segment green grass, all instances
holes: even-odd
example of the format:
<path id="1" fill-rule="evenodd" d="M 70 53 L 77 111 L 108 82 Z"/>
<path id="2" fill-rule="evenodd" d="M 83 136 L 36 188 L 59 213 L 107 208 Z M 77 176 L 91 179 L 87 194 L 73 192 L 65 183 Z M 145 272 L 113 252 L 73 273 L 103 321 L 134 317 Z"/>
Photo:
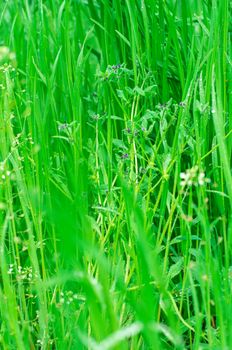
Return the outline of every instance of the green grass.
<path id="1" fill-rule="evenodd" d="M 0 350 L 54 349 L 123 350 L 155 349 L 196 350 L 201 349 L 232 350 L 232 183 L 231 162 L 232 140 L 232 77 L 231 14 L 229 1 L 161 0 L 1 0 L 0 5 Z"/>

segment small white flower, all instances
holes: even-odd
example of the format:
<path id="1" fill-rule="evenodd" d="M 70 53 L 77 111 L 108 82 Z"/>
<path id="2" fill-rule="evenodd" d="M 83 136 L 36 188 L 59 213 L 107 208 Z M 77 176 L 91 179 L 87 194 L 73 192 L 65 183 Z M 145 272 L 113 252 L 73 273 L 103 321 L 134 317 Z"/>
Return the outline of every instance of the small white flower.
<path id="1" fill-rule="evenodd" d="M 203 186 L 205 182 L 205 173 L 201 172 L 200 172 L 198 176 L 198 184 L 201 186 Z"/>
<path id="2" fill-rule="evenodd" d="M 205 173 L 202 171 L 200 171 L 198 166 L 197 165 L 188 170 L 187 168 L 186 172 L 181 172 L 180 175 L 181 182 L 180 180 L 180 185 L 182 188 L 186 186 L 187 186 L 191 187 L 192 185 L 199 186 L 197 185 L 202 186 L 205 184 L 210 182 L 210 179 L 206 178 Z"/>

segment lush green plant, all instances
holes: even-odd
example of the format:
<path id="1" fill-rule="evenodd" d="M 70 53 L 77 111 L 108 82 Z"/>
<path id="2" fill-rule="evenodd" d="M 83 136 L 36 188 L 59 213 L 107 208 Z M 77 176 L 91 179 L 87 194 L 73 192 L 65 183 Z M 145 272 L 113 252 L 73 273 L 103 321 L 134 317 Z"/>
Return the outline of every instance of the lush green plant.
<path id="1" fill-rule="evenodd" d="M 232 260 L 232 190 L 231 157 L 232 144 L 231 91 L 232 78 L 230 1 L 226 0 L 197 1 L 127 0 L 9 0 L 0 2 L 0 275 L 0 349 L 11 349 L 121 349 L 232 349 Z"/>

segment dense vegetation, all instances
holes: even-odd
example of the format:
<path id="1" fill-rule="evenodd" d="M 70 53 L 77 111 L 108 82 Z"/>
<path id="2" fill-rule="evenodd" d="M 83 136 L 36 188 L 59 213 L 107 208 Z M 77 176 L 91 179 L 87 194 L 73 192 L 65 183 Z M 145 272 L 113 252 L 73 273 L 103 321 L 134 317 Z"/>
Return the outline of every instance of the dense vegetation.
<path id="1" fill-rule="evenodd" d="M 232 185 L 231 162 L 232 138 L 232 59 L 230 2 L 226 0 L 63 0 L 0 0 L 0 349 L 47 349 L 133 350 L 144 349 L 197 349 L 232 350 Z"/>

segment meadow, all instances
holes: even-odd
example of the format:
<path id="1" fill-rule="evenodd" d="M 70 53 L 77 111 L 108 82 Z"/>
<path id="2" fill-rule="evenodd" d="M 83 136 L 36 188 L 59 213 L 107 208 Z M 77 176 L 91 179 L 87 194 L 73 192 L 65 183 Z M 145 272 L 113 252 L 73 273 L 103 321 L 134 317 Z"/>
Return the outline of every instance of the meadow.
<path id="1" fill-rule="evenodd" d="M 232 34 L 231 0 L 0 0 L 0 350 L 82 350 L 205 350 L 232 350 L 232 345 L 232 103 Z"/>

